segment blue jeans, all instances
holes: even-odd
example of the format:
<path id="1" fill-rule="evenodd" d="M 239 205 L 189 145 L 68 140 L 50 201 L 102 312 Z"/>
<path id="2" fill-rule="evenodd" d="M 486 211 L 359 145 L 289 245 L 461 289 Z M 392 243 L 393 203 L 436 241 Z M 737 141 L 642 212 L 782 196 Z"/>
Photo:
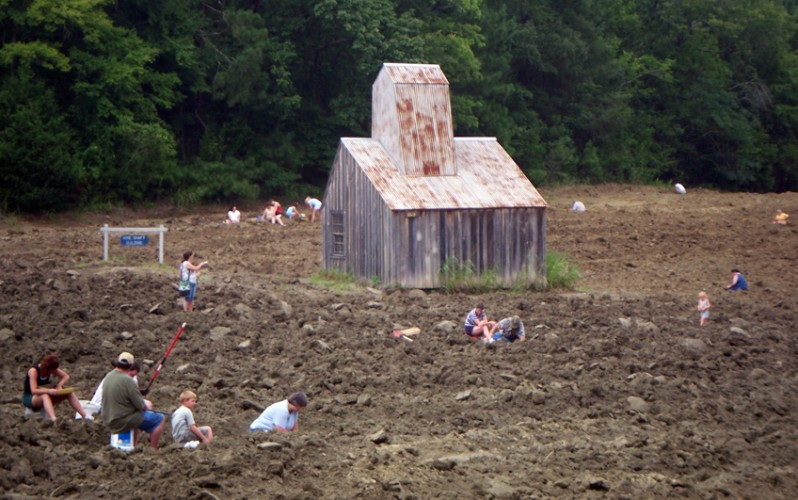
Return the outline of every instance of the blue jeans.
<path id="1" fill-rule="evenodd" d="M 148 433 L 152 433 L 152 431 L 160 425 L 164 418 L 163 414 L 155 412 L 146 409 L 143 413 L 144 417 L 144 421 L 137 428 Z"/>

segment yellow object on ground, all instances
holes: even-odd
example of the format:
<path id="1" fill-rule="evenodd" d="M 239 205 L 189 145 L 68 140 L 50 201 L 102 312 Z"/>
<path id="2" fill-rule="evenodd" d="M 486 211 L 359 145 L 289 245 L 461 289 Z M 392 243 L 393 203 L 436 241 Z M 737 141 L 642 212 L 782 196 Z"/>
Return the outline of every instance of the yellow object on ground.
<path id="1" fill-rule="evenodd" d="M 777 213 L 774 218 L 773 222 L 779 224 L 786 224 L 789 217 L 789 214 L 786 213 L 778 209 Z"/>

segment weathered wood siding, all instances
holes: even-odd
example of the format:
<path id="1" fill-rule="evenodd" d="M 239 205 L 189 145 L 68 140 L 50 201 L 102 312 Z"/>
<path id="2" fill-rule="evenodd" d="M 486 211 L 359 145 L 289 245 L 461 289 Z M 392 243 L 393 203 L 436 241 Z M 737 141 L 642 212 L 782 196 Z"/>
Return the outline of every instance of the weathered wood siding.
<path id="1" fill-rule="evenodd" d="M 379 193 L 374 187 L 345 148 L 339 147 L 328 182 L 322 206 L 323 236 L 323 261 L 325 269 L 336 269 L 343 272 L 350 272 L 355 276 L 371 279 L 375 275 L 385 282 L 385 263 L 391 256 L 387 249 L 390 245 L 386 238 L 386 221 L 390 216 L 390 212 Z M 341 212 L 344 218 L 345 232 L 344 244 L 345 250 L 344 258 L 332 255 L 333 241 L 332 212 Z"/>
<path id="2" fill-rule="evenodd" d="M 513 208 L 506 209 L 403 211 L 397 211 L 391 214 L 390 227 L 396 245 L 392 257 L 395 263 L 390 268 L 392 272 L 383 282 L 413 288 L 435 288 L 440 286 L 440 271 L 448 259 L 456 259 L 458 263 L 472 263 L 478 276 L 487 271 L 494 271 L 500 285 L 509 288 L 519 284 L 530 285 L 536 282 L 545 283 L 545 208 Z"/>
<path id="3" fill-rule="evenodd" d="M 377 276 L 384 285 L 414 288 L 435 288 L 440 286 L 440 270 L 450 257 L 461 263 L 471 262 L 478 274 L 493 270 L 500 284 L 508 288 L 520 284 L 530 285 L 536 282 L 545 282 L 545 207 L 395 211 L 388 209 L 381 195 L 344 147 L 339 145 L 323 201 L 323 261 L 325 269 L 335 269 L 368 279 Z M 343 213 L 345 229 L 345 255 L 339 258 L 333 256 L 332 212 Z"/>

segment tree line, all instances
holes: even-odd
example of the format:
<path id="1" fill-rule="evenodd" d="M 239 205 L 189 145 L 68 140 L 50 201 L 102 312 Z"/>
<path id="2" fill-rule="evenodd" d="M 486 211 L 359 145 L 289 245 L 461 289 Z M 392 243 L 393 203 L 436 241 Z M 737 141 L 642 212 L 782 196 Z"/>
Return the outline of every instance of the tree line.
<path id="1" fill-rule="evenodd" d="M 0 211 L 55 211 L 93 205 L 171 200 L 180 204 L 254 199 L 275 195 L 294 196 L 323 189 L 340 136 L 370 136 L 371 86 L 383 62 L 437 63 L 449 79 L 456 136 L 496 136 L 534 184 L 674 181 L 731 190 L 768 191 L 798 190 L 798 29 L 795 0 L 251 0 L 0 0 Z"/>

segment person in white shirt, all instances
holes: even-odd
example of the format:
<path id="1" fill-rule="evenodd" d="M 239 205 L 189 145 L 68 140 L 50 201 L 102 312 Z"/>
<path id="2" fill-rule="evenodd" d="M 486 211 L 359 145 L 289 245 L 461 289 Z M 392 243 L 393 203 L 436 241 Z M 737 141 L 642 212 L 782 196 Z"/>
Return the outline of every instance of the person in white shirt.
<path id="1" fill-rule="evenodd" d="M 232 206 L 227 214 L 227 218 L 225 221 L 226 224 L 239 224 L 241 215 L 239 211 L 236 206 Z"/>
<path id="2" fill-rule="evenodd" d="M 256 431 L 261 430 L 265 432 L 276 430 L 280 432 L 292 432 L 298 430 L 298 413 L 307 406 L 308 402 L 306 395 L 302 392 L 298 392 L 291 395 L 288 399 L 272 404 L 261 413 L 258 418 L 251 423 L 249 427 L 249 431 Z"/>

